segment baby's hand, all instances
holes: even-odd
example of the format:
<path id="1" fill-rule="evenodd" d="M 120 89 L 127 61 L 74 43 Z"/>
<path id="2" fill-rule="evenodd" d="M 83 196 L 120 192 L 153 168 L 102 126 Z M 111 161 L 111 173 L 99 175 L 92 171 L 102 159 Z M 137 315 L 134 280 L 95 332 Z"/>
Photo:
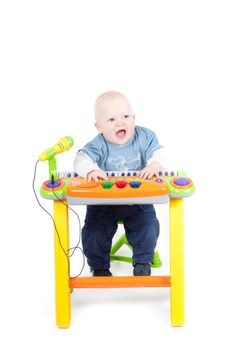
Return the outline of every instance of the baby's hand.
<path id="1" fill-rule="evenodd" d="M 100 169 L 98 170 L 94 170 L 90 171 L 87 175 L 87 178 L 88 182 L 91 182 L 92 178 L 95 182 L 99 182 L 98 178 L 107 180 L 108 178 L 107 174 L 103 171 Z"/>
<path id="2" fill-rule="evenodd" d="M 155 175 L 157 178 L 159 175 L 159 171 L 162 171 L 163 169 L 163 167 L 158 162 L 154 162 L 144 168 L 143 168 L 139 174 L 140 177 L 144 179 L 149 178 L 151 178 Z"/>

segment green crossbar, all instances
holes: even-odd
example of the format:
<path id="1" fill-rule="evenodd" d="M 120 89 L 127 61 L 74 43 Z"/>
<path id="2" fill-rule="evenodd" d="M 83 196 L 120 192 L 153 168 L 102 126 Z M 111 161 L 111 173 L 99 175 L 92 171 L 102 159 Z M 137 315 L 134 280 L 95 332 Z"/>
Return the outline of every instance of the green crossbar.
<path id="1" fill-rule="evenodd" d="M 133 261 L 131 257 L 116 255 L 116 253 L 124 244 L 128 246 L 131 250 L 132 248 L 130 244 L 129 244 L 125 234 L 123 234 L 114 244 L 111 249 L 110 254 L 110 259 L 124 262 L 133 263 Z M 152 262 L 151 263 L 151 267 L 156 268 L 160 267 L 162 266 L 162 262 L 160 258 L 159 254 L 157 250 L 155 250 L 154 253 L 154 257 Z"/>

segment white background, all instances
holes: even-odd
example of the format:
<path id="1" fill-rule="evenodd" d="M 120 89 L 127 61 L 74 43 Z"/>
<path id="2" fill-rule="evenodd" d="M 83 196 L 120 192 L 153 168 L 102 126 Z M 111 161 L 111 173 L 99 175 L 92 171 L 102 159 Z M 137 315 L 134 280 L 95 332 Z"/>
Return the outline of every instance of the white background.
<path id="1" fill-rule="evenodd" d="M 1 339 L 6 350 L 18 347 L 40 349 L 43 345 L 58 349 L 70 348 L 85 349 L 154 348 L 191 349 L 215 346 L 225 349 L 231 348 L 231 238 L 231 141 L 232 51 L 231 46 L 232 14 L 230 1 L 120 1 L 0 1 L 0 24 L 1 148 L 1 282 Z M 186 324 L 181 328 L 171 328 L 169 316 L 169 289 L 76 290 L 72 296 L 72 321 L 69 330 L 58 330 L 55 325 L 54 293 L 53 234 L 52 221 L 37 205 L 32 189 L 34 167 L 38 154 L 58 140 L 61 136 L 70 135 L 75 139 L 75 145 L 70 151 L 57 156 L 58 168 L 71 169 L 75 152 L 96 134 L 93 124 L 93 107 L 95 99 L 101 92 L 113 89 L 123 92 L 130 100 L 135 112 L 137 123 L 155 130 L 174 167 L 185 170 L 196 183 L 197 193 L 185 201 L 185 236 Z M 165 266 L 153 274 L 168 273 L 168 207 L 156 207 L 162 229 L 158 248 Z M 47 163 L 39 163 L 36 181 L 37 193 L 41 184 L 47 177 Z M 113 263 L 112 270 L 114 274 L 132 274 L 131 265 Z M 72 261 L 72 273 L 78 273 L 81 261 L 79 252 Z M 72 219 L 72 239 L 75 244 L 77 223 Z M 41 199 L 44 206 L 51 212 L 53 204 Z M 83 222 L 85 208 L 80 208 L 79 213 Z"/>

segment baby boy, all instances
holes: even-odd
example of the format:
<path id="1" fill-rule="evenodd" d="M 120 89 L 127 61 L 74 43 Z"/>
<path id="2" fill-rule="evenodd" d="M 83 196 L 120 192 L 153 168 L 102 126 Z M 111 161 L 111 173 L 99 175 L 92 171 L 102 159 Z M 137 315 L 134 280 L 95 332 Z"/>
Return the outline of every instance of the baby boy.
<path id="1" fill-rule="evenodd" d="M 88 180 L 97 182 L 101 179 L 108 180 L 107 171 L 120 171 L 125 173 L 131 171 L 137 171 L 140 177 L 144 179 L 156 176 L 164 167 L 162 148 L 159 144 L 155 133 L 149 129 L 135 125 L 135 117 L 131 106 L 127 98 L 121 93 L 109 90 L 98 97 L 95 104 L 95 124 L 98 134 L 94 139 L 86 144 L 77 154 L 74 163 L 74 171 Z M 94 276 L 111 276 L 110 267 L 110 251 L 113 237 L 117 229 L 118 220 L 123 220 L 127 239 L 133 250 L 133 275 L 138 276 L 146 276 L 151 274 L 150 264 L 153 259 L 155 248 L 159 234 L 159 223 L 153 205 L 88 205 L 84 226 L 82 230 L 82 240 L 84 253 Z"/>

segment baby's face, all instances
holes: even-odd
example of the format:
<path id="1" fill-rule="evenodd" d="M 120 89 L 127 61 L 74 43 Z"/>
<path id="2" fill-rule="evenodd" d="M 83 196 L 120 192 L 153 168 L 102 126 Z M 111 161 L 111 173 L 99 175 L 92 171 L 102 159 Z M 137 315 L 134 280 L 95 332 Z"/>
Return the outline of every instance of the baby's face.
<path id="1" fill-rule="evenodd" d="M 134 134 L 135 126 L 135 120 L 132 109 L 127 99 L 123 96 L 118 96 L 111 99 L 106 99 L 99 102 L 96 108 L 96 123 L 95 125 L 99 133 L 102 133 L 105 139 L 109 142 L 115 144 L 123 144 L 127 143 Z"/>

